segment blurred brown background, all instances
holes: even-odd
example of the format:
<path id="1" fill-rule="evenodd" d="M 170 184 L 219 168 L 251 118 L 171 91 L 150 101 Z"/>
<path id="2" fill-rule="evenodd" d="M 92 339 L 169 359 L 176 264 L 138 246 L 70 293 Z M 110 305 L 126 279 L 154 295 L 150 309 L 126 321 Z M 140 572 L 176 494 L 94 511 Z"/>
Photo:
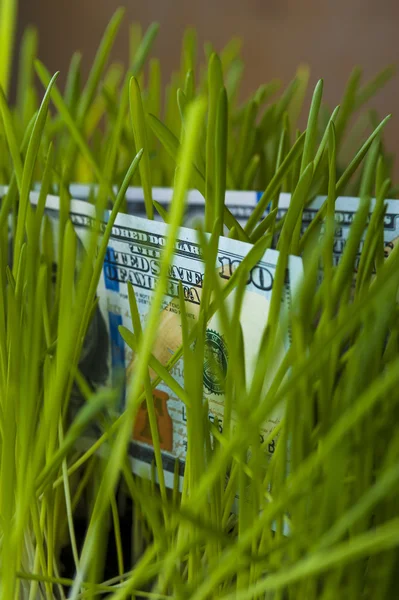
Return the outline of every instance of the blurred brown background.
<path id="1" fill-rule="evenodd" d="M 179 64 L 180 48 L 183 30 L 188 24 L 196 27 L 200 44 L 209 39 L 218 50 L 233 36 L 243 37 L 243 55 L 247 65 L 242 88 L 248 92 L 275 76 L 287 82 L 292 78 L 299 63 L 304 62 L 311 66 L 313 83 L 322 76 L 325 81 L 325 99 L 330 105 L 338 103 L 352 68 L 357 64 L 364 69 L 365 79 L 370 78 L 385 66 L 399 61 L 399 0 L 140 0 L 20 0 L 18 35 L 27 24 L 36 24 L 40 34 L 40 57 L 51 71 L 60 70 L 65 73 L 73 50 L 80 50 L 83 54 L 86 69 L 91 62 L 103 31 L 114 10 L 121 5 L 126 6 L 126 15 L 114 51 L 114 57 L 124 61 L 128 51 L 128 23 L 133 20 L 141 22 L 144 28 L 154 20 L 160 21 L 161 27 L 153 53 L 161 58 L 164 76 Z M 390 150 L 396 152 L 399 133 L 399 119 L 396 113 L 399 94 L 399 73 L 379 94 L 373 102 L 381 117 L 393 112 L 393 118 L 388 125 L 385 139 Z M 395 170 L 399 176 L 398 163 Z"/>

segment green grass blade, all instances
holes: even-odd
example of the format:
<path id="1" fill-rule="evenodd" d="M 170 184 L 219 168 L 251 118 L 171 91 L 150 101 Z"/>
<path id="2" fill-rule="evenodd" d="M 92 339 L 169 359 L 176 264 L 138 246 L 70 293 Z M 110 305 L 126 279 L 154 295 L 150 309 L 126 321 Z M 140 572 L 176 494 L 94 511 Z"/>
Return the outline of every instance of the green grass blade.
<path id="1" fill-rule="evenodd" d="M 360 197 L 369 196 L 371 197 L 373 193 L 373 184 L 375 184 L 376 171 L 377 163 L 379 158 L 380 150 L 380 142 L 379 137 L 376 137 L 372 144 L 365 160 L 364 171 L 363 170 L 359 194 Z"/>
<path id="2" fill-rule="evenodd" d="M 206 201 L 205 208 L 205 227 L 207 231 L 211 231 L 215 218 L 215 166 L 215 141 L 217 122 L 218 107 L 220 92 L 223 88 L 223 75 L 221 62 L 219 56 L 213 52 L 210 58 L 208 68 L 208 93 L 209 97 L 208 106 L 208 117 L 206 147 L 206 188 L 205 197 Z"/>
<path id="3" fill-rule="evenodd" d="M 27 98 L 33 84 L 34 68 L 34 60 L 36 59 L 38 46 L 38 34 L 36 29 L 32 27 L 28 27 L 24 33 L 22 41 L 22 46 L 20 54 L 17 91 L 17 98 L 16 103 L 20 117 L 22 118 L 22 122 L 25 123 L 30 119 L 26 112 Z"/>
<path id="4" fill-rule="evenodd" d="M 301 220 L 302 213 L 310 188 L 313 176 L 313 163 L 310 162 L 301 176 L 297 186 L 291 198 L 290 209 L 286 215 L 277 246 L 278 251 L 279 250 L 284 247 L 290 249 L 290 253 L 297 254 L 298 250 L 297 246 L 298 240 L 294 233 L 297 229 L 298 220 Z"/>
<path id="5" fill-rule="evenodd" d="M 223 217 L 225 197 L 226 187 L 227 144 L 228 109 L 227 94 L 224 88 L 220 91 L 218 104 L 216 124 L 215 147 L 215 218 L 220 224 L 220 235 L 223 235 Z"/>
<path id="6" fill-rule="evenodd" d="M 152 47 L 159 30 L 159 23 L 152 23 L 148 28 L 141 41 L 134 55 L 132 64 L 131 68 L 131 72 L 133 76 L 138 76 L 140 73 L 144 65 L 148 55 Z"/>
<path id="7" fill-rule="evenodd" d="M 182 45 L 181 60 L 181 78 L 183 82 L 187 72 L 195 72 L 197 53 L 197 31 L 193 28 L 187 28 L 184 33 Z"/>
<path id="8" fill-rule="evenodd" d="M 147 218 L 152 220 L 154 215 L 152 197 L 151 174 L 150 161 L 145 118 L 140 89 L 136 78 L 132 77 L 130 84 L 130 109 L 134 135 L 136 147 L 143 148 L 143 155 L 139 166 L 141 178 L 141 182 L 144 193 L 144 200 Z"/>
<path id="9" fill-rule="evenodd" d="M 76 51 L 72 56 L 67 76 L 65 87 L 65 101 L 72 115 L 75 115 L 77 110 L 78 102 L 81 92 L 81 69 L 82 55 Z"/>
<path id="10" fill-rule="evenodd" d="M 337 144 L 339 145 L 344 134 L 348 122 L 355 108 L 358 90 L 362 73 L 361 69 L 355 68 L 352 72 L 347 85 L 341 104 L 341 109 L 336 122 L 336 126 Z"/>
<path id="11" fill-rule="evenodd" d="M 80 95 L 76 118 L 78 126 L 82 126 L 81 125 L 93 100 L 101 78 L 108 60 L 113 45 L 124 15 L 124 9 L 118 8 L 112 17 L 107 27 L 97 52 L 86 84 Z"/>
<path id="12" fill-rule="evenodd" d="M 314 157 L 314 151 L 316 143 L 319 112 L 321 104 L 323 91 L 323 80 L 319 80 L 315 88 L 310 109 L 306 132 L 300 172 L 302 174 L 309 163 L 313 161 Z"/>
<path id="13" fill-rule="evenodd" d="M 18 186 L 18 189 L 21 190 L 22 182 L 22 173 L 23 169 L 22 162 L 19 151 L 18 143 L 10 110 L 2 88 L 0 85 L 0 112 L 2 119 L 11 156 L 13 161 L 13 165 Z"/>
<path id="14" fill-rule="evenodd" d="M 37 157 L 46 120 L 51 93 L 58 76 L 57 72 L 50 81 L 46 91 L 34 124 L 28 147 L 22 175 L 22 179 L 20 193 L 19 215 L 15 237 L 14 250 L 15 261 L 14 268 L 18 261 L 23 241 L 25 225 L 25 220 L 27 212 L 29 200 L 29 196 L 35 164 Z"/>
<path id="15" fill-rule="evenodd" d="M 309 82 L 310 74 L 310 68 L 306 65 L 302 65 L 297 69 L 296 78 L 298 83 L 296 92 L 293 98 L 289 107 L 288 112 L 289 122 L 292 128 L 296 127 L 299 118 L 302 110 L 303 105 Z"/>

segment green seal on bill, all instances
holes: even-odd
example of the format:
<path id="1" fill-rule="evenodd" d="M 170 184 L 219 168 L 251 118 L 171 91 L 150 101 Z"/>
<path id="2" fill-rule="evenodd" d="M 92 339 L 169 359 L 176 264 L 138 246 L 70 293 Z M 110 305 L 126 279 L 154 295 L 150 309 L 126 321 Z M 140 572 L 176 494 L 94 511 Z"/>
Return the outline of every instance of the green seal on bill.
<path id="1" fill-rule="evenodd" d="M 224 387 L 227 370 L 227 364 L 228 354 L 226 345 L 224 339 L 220 334 L 213 330 L 208 329 L 206 332 L 205 345 L 205 351 L 203 375 L 205 387 L 210 393 L 220 395 L 224 393 Z"/>

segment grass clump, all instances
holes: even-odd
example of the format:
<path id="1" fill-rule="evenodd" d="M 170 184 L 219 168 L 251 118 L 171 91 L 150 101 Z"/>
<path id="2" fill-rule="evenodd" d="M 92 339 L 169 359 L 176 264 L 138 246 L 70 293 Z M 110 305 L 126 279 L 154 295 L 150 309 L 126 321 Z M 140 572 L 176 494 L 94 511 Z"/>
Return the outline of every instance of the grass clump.
<path id="1" fill-rule="evenodd" d="M 206 45 L 206 67 L 197 69 L 195 33 L 189 29 L 184 38 L 181 64 L 162 100 L 159 62 L 152 58 L 146 78 L 144 67 L 158 26 L 154 25 L 142 36 L 139 26 L 132 27 L 129 71 L 107 62 L 123 13 L 118 10 L 107 28 L 85 85 L 81 83 L 79 54 L 73 57 L 64 92 L 35 55 L 35 33 L 31 30 L 25 35 L 16 106 L 8 100 L 8 59 L 12 34 L 12 3 L 2 1 L 0 7 L 8 16 L 1 75 L 0 111 L 1 183 L 7 186 L 0 208 L 0 598 L 81 598 L 273 598 L 278 599 L 395 598 L 399 535 L 398 514 L 399 444 L 397 435 L 399 362 L 398 295 L 399 247 L 384 257 L 385 200 L 396 192 L 390 180 L 392 162 L 383 145 L 384 119 L 358 140 L 350 120 L 391 74 L 390 68 L 362 87 L 358 69 L 352 75 L 339 108 L 329 112 L 322 104 L 323 82 L 316 84 L 304 132 L 296 130 L 309 73 L 303 68 L 277 99 L 278 82 L 263 85 L 243 104 L 238 103 L 238 88 L 243 66 L 236 39 L 218 54 Z M 119 411 L 120 387 L 92 386 L 82 368 L 85 343 L 98 303 L 97 292 L 114 221 L 124 219 L 126 189 L 133 183 L 143 186 L 147 217 L 158 211 L 167 223 L 166 243 L 159 262 L 159 275 L 146 319 L 140 321 L 136 287 L 127 286 L 131 323 L 119 331 L 134 353 L 133 372 L 123 408 Z M 154 390 L 164 381 L 187 411 L 187 452 L 182 487 L 177 473 L 170 490 L 164 482 L 159 434 L 153 418 L 151 425 L 155 460 L 152 480 L 133 475 L 128 447 L 140 407 L 145 400 L 149 414 L 155 415 Z M 196 234 L 204 269 L 199 309 L 194 320 L 182 286 L 171 300 L 167 287 L 185 207 L 187 189 L 194 187 L 205 196 L 205 221 Z M 249 313 L 247 285 L 252 270 L 264 256 L 276 259 L 268 312 L 256 314 L 259 345 L 255 360 L 250 361 L 243 322 Z M 211 402 L 204 398 L 203 363 L 220 379 L 219 367 L 208 358 L 206 340 L 207 326 L 215 317 L 220 321 L 229 358 L 223 378 L 224 421 L 208 419 Z M 99 185 L 89 199 L 93 217 L 82 256 L 72 220 L 74 209 L 68 186 L 77 181 Z M 334 263 L 335 201 L 343 193 L 360 196 L 341 261 Z M 154 354 L 167 301 L 178 307 L 179 342 L 169 360 L 161 362 Z M 226 189 L 263 189 L 262 197 L 244 227 L 239 224 L 224 203 Z M 244 257 L 223 286 L 215 267 L 223 231 Z M 288 308 L 282 303 L 294 258 L 302 257 L 304 271 Z M 173 185 L 173 200 L 167 212 L 152 200 L 152 185 Z M 302 218 L 306 205 L 318 194 L 326 194 L 326 202 L 304 231 Z M 101 434 L 82 451 L 78 443 L 93 421 Z M 284 217 L 277 220 L 279 192 L 290 191 L 291 203 Z M 134 506 L 130 533 L 124 532 L 122 502 Z M 63 573 L 63 547 L 69 546 L 74 564 L 71 573 Z M 108 577 L 106 545 L 116 554 L 117 571 Z M 77 388 L 85 401 L 71 417 L 71 401 Z M 81 545 L 76 527 L 82 510 L 87 528 Z M 53 191 L 59 195 L 57 219 L 49 208 Z M 44 94 L 36 91 L 34 71 L 44 86 Z M 275 420 L 267 435 L 261 435 L 265 423 Z M 178 375 L 175 367 L 183 358 L 185 372 Z M 36 196 L 30 193 L 37 181 L 42 186 Z M 290 340 L 281 350 L 281 335 Z"/>

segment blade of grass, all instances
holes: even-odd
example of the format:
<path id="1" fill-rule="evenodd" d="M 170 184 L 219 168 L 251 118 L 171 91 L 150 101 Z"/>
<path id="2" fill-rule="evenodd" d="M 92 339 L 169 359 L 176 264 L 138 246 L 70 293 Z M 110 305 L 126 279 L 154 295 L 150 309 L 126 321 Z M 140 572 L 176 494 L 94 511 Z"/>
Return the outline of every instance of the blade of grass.
<path id="1" fill-rule="evenodd" d="M 29 196 L 35 164 L 47 116 L 49 102 L 52 90 L 58 77 L 57 72 L 50 81 L 46 91 L 34 124 L 26 155 L 25 163 L 23 169 L 20 192 L 19 215 L 18 219 L 14 246 L 15 266 L 18 262 L 23 241 L 26 214 L 29 201 Z"/>
<path id="2" fill-rule="evenodd" d="M 150 161 L 145 119 L 140 89 L 136 77 L 131 77 L 129 90 L 130 96 L 130 111 L 136 147 L 143 148 L 143 155 L 139 166 L 144 195 L 144 200 L 147 218 L 152 220 L 154 215 L 153 210 Z"/>
<path id="3" fill-rule="evenodd" d="M 220 224 L 220 235 L 223 235 L 223 217 L 226 187 L 227 144 L 228 104 L 226 91 L 224 88 L 220 91 L 218 103 L 216 123 L 215 144 L 215 218 Z"/>
<path id="4" fill-rule="evenodd" d="M 208 68 L 208 93 L 209 97 L 208 104 L 208 116 L 206 146 L 206 171 L 205 175 L 206 179 L 205 201 L 205 225 L 206 231 L 211 231 L 215 218 L 216 203 L 215 198 L 215 141 L 217 122 L 218 105 L 220 96 L 220 92 L 223 88 L 223 75 L 221 62 L 219 56 L 214 52 L 210 58 Z"/>
<path id="5" fill-rule="evenodd" d="M 18 143 L 10 110 L 8 106 L 7 99 L 0 84 L 0 111 L 10 152 L 13 162 L 13 166 L 19 190 L 21 190 L 22 182 L 22 173 L 23 169 L 21 157 L 20 156 Z"/>
<path id="6" fill-rule="evenodd" d="M 17 105 L 19 114 L 23 124 L 27 123 L 30 117 L 26 114 L 27 98 L 33 84 L 34 68 L 34 60 L 36 59 L 38 46 L 38 34 L 36 29 L 32 27 L 28 27 L 23 35 L 22 46 L 20 53 L 16 105 Z"/>

